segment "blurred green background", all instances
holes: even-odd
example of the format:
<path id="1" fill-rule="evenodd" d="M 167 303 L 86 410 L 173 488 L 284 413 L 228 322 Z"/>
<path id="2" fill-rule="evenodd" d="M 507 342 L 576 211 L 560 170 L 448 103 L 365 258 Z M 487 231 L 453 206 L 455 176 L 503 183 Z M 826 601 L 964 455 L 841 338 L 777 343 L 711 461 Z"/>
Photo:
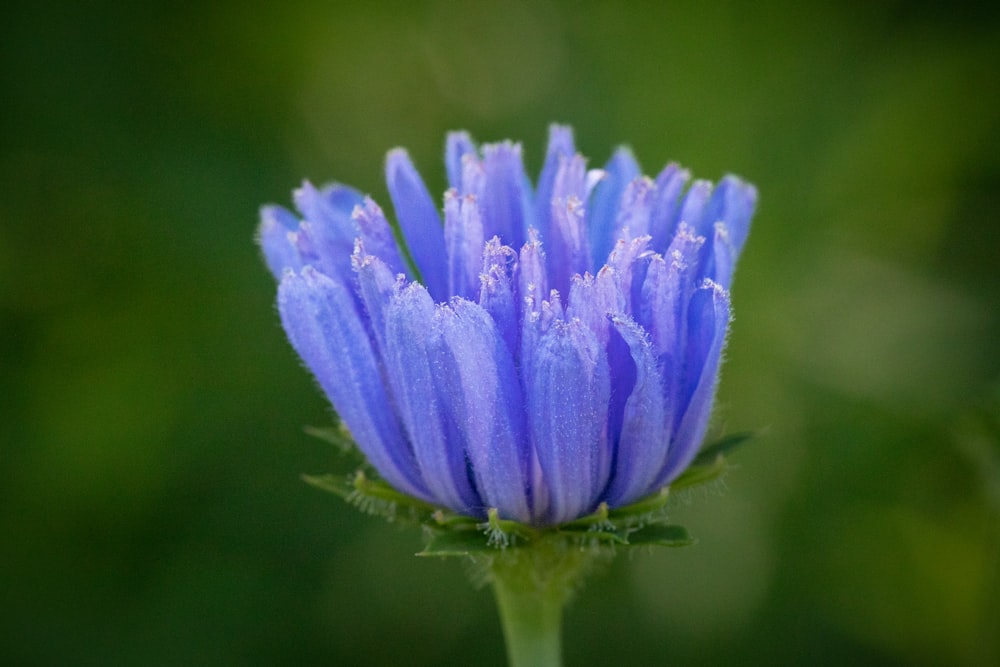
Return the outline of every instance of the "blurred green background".
<path id="1" fill-rule="evenodd" d="M 566 615 L 567 664 L 747 664 L 1000 665 L 1000 16 L 988 3 L 708 3 L 512 2 L 156 2 L 7 3 L 0 14 L 0 663 L 12 665 L 503 665 L 503 644 L 490 593 L 467 584 L 460 563 L 413 558 L 421 536 L 367 517 L 300 482 L 299 473 L 340 470 L 338 455 L 301 428 L 329 422 L 329 408 L 285 341 L 274 307 L 274 286 L 252 241 L 260 203 L 286 203 L 302 178 L 350 182 L 388 206 L 381 170 L 387 148 L 407 145 L 434 191 L 442 192 L 444 132 L 465 127 L 481 140 L 522 139 L 531 171 L 537 174 L 550 121 L 573 124 L 580 149 L 597 165 L 626 141 L 650 174 L 672 159 L 711 180 L 731 170 L 758 184 L 762 201 L 734 289 L 735 314 L 716 420 L 719 431 L 761 430 L 763 435 L 738 453 L 724 487 L 679 498 L 673 516 L 700 539 L 694 548 L 623 556 L 582 591 Z"/>

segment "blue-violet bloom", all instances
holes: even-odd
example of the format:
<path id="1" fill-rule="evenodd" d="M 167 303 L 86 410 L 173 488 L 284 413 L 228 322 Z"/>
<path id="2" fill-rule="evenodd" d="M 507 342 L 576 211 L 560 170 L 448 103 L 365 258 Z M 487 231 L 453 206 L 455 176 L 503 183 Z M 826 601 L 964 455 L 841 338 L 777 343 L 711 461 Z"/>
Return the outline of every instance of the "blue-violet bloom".
<path id="1" fill-rule="evenodd" d="M 755 188 L 730 175 L 714 186 L 671 163 L 654 180 L 644 176 L 628 149 L 618 149 L 603 170 L 588 170 L 568 127 L 552 126 L 542 173 L 534 188 L 524 170 L 520 144 L 508 142 L 477 146 L 466 132 L 449 133 L 444 152 L 448 183 L 442 214 L 404 149 L 390 150 L 385 166 L 388 188 L 408 254 L 401 249 L 380 206 L 352 188 L 337 183 L 318 189 L 306 181 L 293 195 L 298 215 L 276 205 L 262 208 L 259 237 L 268 266 L 280 282 L 277 304 L 286 333 L 373 468 L 397 490 L 461 514 L 484 518 L 491 507 L 502 518 L 542 527 L 591 514 L 603 500 L 611 509 L 634 502 L 670 484 L 692 460 L 703 439 L 711 411 L 730 317 L 728 290 L 736 261 L 746 239 L 757 196 Z"/>

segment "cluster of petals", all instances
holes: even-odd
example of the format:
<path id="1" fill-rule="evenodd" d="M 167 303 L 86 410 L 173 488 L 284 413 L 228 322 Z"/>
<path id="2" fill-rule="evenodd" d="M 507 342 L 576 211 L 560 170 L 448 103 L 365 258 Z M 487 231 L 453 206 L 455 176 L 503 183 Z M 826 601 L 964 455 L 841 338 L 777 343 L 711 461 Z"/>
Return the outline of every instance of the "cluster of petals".
<path id="1" fill-rule="evenodd" d="M 447 136 L 445 158 L 449 186 L 441 212 L 404 149 L 394 149 L 386 159 L 386 178 L 398 225 L 395 232 L 377 203 L 338 183 L 318 189 L 306 181 L 293 195 L 298 215 L 278 206 L 263 207 L 259 236 L 268 266 L 279 281 L 278 308 L 286 334 L 372 466 L 398 491 L 465 515 L 482 516 L 492 507 L 504 518 L 540 526 L 559 524 L 593 512 L 601 501 L 613 507 L 629 504 L 666 486 L 688 466 L 703 440 L 711 410 L 730 317 L 728 287 L 754 211 L 757 190 L 731 175 L 714 184 L 696 179 L 673 163 L 653 179 L 644 177 L 628 149 L 618 149 L 603 169 L 588 170 L 568 127 L 552 126 L 542 172 L 535 186 L 526 175 L 519 144 L 508 142 L 477 146 L 464 131 Z"/>

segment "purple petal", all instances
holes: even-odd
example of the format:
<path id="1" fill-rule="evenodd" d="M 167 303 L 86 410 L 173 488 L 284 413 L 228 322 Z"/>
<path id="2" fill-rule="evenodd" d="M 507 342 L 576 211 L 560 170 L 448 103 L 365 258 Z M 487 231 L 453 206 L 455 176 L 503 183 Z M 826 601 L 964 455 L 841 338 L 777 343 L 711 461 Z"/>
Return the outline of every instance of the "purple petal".
<path id="1" fill-rule="evenodd" d="M 675 433 L 668 455 L 667 464 L 660 478 L 660 483 L 667 483 L 688 466 L 695 455 L 704 437 L 715 395 L 719 369 L 729 321 L 729 295 L 722 287 L 707 280 L 705 285 L 695 291 L 688 309 L 688 328 L 678 416 Z"/>
<path id="2" fill-rule="evenodd" d="M 358 231 L 352 216 L 354 208 L 363 202 L 362 196 L 354 189 L 337 184 L 325 186 L 322 190 L 318 190 L 306 180 L 293 194 L 296 205 L 308 225 L 309 253 L 315 255 L 311 262 L 331 277 L 337 277 L 346 283 L 351 279 L 350 258 Z"/>
<path id="3" fill-rule="evenodd" d="M 459 190 L 459 194 L 469 194 L 461 191 L 463 180 L 463 161 L 466 155 L 475 155 L 478 149 L 468 133 L 464 131 L 449 132 L 446 139 L 445 162 L 449 188 Z"/>
<path id="4" fill-rule="evenodd" d="M 418 472 L 415 459 L 401 431 L 382 382 L 375 356 L 351 297 L 346 287 L 307 266 L 300 274 L 287 271 L 279 287 L 278 306 L 283 324 L 291 343 L 318 381 L 365 456 L 388 482 L 401 491 L 429 501 L 431 497 Z"/>
<path id="5" fill-rule="evenodd" d="M 704 242 L 703 238 L 694 236 L 686 225 L 682 224 L 666 253 L 662 256 L 657 255 L 651 258 L 643 285 L 641 302 L 635 313 L 637 321 L 650 333 L 652 342 L 658 356 L 668 355 L 668 366 L 664 368 L 665 375 L 669 377 L 679 372 L 670 360 L 675 356 L 683 342 L 683 319 L 688 298 L 694 287 L 694 272 L 697 266 L 700 249 Z"/>
<path id="6" fill-rule="evenodd" d="M 358 275 L 358 291 L 366 312 L 380 352 L 384 354 L 385 348 L 386 315 L 390 301 L 397 288 L 397 277 L 379 258 L 366 253 L 363 243 L 359 241 L 353 257 L 353 265 Z"/>
<path id="7" fill-rule="evenodd" d="M 520 145 L 508 142 L 484 146 L 482 167 L 486 178 L 479 203 L 486 237 L 499 236 L 505 245 L 518 249 L 525 242 L 529 215 L 525 205 L 531 194 L 525 187 L 527 180 L 522 162 Z"/>
<path id="8" fill-rule="evenodd" d="M 551 223 L 551 207 L 554 196 L 555 182 L 563 160 L 572 157 L 575 153 L 573 134 L 570 127 L 552 124 L 549 129 L 549 138 L 545 161 L 538 182 L 536 190 L 536 201 L 535 224 L 542 239 L 548 240 Z"/>
<path id="9" fill-rule="evenodd" d="M 392 382 L 395 403 L 428 489 L 438 502 L 459 512 L 477 514 L 481 503 L 470 483 L 462 447 L 455 441 L 437 393 L 440 379 L 435 372 L 440 343 L 438 333 L 435 329 L 435 304 L 426 289 L 418 283 L 412 283 L 392 296 L 386 314 L 386 340 L 385 363 Z"/>
<path id="10" fill-rule="evenodd" d="M 442 301 L 447 298 L 447 275 L 446 262 L 441 260 L 446 256 L 442 223 L 436 207 L 427 189 L 405 150 L 396 148 L 387 155 L 386 174 L 388 188 L 402 233 L 422 281 L 435 300 Z"/>
<path id="11" fill-rule="evenodd" d="M 480 286 L 479 276 L 482 265 L 482 256 L 484 244 L 484 236 L 483 227 L 475 198 L 471 196 L 459 197 L 454 190 L 449 190 L 445 196 L 445 240 L 447 252 L 449 295 L 471 298 L 478 294 Z"/>
<path id="12" fill-rule="evenodd" d="M 650 213 L 649 232 L 651 239 L 650 247 L 658 252 L 663 252 L 666 248 L 675 234 L 681 205 L 680 194 L 690 178 L 689 172 L 672 163 L 665 168 L 656 178 L 656 192 Z"/>
<path id="13" fill-rule="evenodd" d="M 352 216 L 359 230 L 360 236 L 367 251 L 384 262 L 392 272 L 408 274 L 406 265 L 401 256 L 390 226 L 383 213 L 382 209 L 371 199 L 366 197 L 362 206 L 356 207 Z"/>
<path id="14" fill-rule="evenodd" d="M 633 306 L 641 297 L 641 287 L 645 274 L 645 260 L 654 253 L 647 250 L 650 239 L 648 235 L 627 239 L 622 238 L 617 241 L 607 260 L 607 265 L 615 270 L 615 275 L 624 299 L 624 310 L 631 311 Z"/>
<path id="15" fill-rule="evenodd" d="M 593 266 L 591 259 L 584 203 L 587 196 L 587 175 L 585 161 L 581 156 L 575 155 L 562 160 L 555 180 L 550 209 L 551 222 L 546 246 L 551 259 L 550 284 L 564 294 L 568 291 L 571 276 L 592 270 Z"/>
<path id="16" fill-rule="evenodd" d="M 619 208 L 625 188 L 640 174 L 640 169 L 631 152 L 623 147 L 616 151 L 604 169 L 604 176 L 594 189 L 587 212 L 588 225 L 593 266 L 600 266 L 611 250 L 617 235 L 616 223 Z"/>
<path id="17" fill-rule="evenodd" d="M 653 350 L 644 331 L 633 321 L 625 317 L 616 317 L 612 320 L 615 332 L 626 342 L 630 354 L 632 385 L 621 389 L 628 392 L 624 406 L 620 436 L 618 440 L 611 483 L 605 495 L 609 505 L 616 506 L 630 503 L 655 490 L 654 482 L 663 469 L 670 439 L 664 429 L 666 422 L 666 409 L 662 379 Z M 620 369 L 614 367 L 614 373 L 621 373 Z"/>
<path id="18" fill-rule="evenodd" d="M 277 280 L 281 280 L 285 269 L 298 270 L 302 268 L 302 261 L 294 244 L 288 235 L 298 229 L 299 222 L 298 218 L 286 209 L 279 206 L 270 205 L 260 208 L 260 224 L 258 228 L 258 242 L 262 249 L 267 266 Z"/>
<path id="19" fill-rule="evenodd" d="M 734 251 L 733 255 L 734 261 L 742 249 L 748 235 L 750 222 L 756 206 L 757 192 L 755 187 L 744 183 L 735 176 L 726 176 L 718 184 L 705 208 L 703 226 L 707 227 L 720 221 L 725 222 L 728 230 L 729 241 Z"/>
<path id="20" fill-rule="evenodd" d="M 442 307 L 437 314 L 445 351 L 442 360 L 440 394 L 447 415 L 456 428 L 465 453 L 469 460 L 481 499 L 486 506 L 498 508 L 502 517 L 530 523 L 527 473 L 529 460 L 526 440 L 522 396 L 512 357 L 488 313 L 474 303 L 461 299 L 453 299 L 448 307 Z"/>
<path id="21" fill-rule="evenodd" d="M 681 204 L 681 211 L 678 219 L 680 223 L 686 223 L 697 235 L 708 236 L 714 220 L 708 220 L 705 215 L 706 210 L 712 194 L 712 183 L 705 180 L 696 180 L 691 186 Z"/>
<path id="22" fill-rule="evenodd" d="M 519 317 L 524 317 L 525 313 L 538 310 L 549 291 L 548 282 L 546 271 L 547 259 L 540 242 L 534 234 L 529 232 L 529 240 L 521 249 L 515 271 L 519 311 Z"/>
<path id="23" fill-rule="evenodd" d="M 650 212 L 656 192 L 654 182 L 647 177 L 641 176 L 630 182 L 623 192 L 619 211 L 616 223 L 618 238 L 632 239 L 648 234 L 650 226 Z"/>
<path id="24" fill-rule="evenodd" d="M 516 255 L 510 247 L 501 244 L 498 237 L 494 237 L 484 245 L 483 256 L 483 270 L 480 278 L 481 284 L 479 298 L 479 303 L 490 315 L 496 323 L 497 327 L 512 353 L 516 353 L 520 347 L 520 333 L 518 321 L 518 310 L 516 305 L 511 274 L 511 264 Z"/>
<path id="25" fill-rule="evenodd" d="M 593 332 L 602 347 L 607 345 L 610 334 L 610 323 L 607 315 L 625 312 L 625 302 L 614 269 L 604 266 L 596 276 L 587 275 L 574 277 L 570 292 L 567 310 L 567 319 L 578 319 Z"/>
<path id="26" fill-rule="evenodd" d="M 591 331 L 577 320 L 553 325 L 540 340 L 527 384 L 527 404 L 533 442 L 549 496 L 548 515 L 535 519 L 544 523 L 557 523 L 573 519 L 592 511 L 607 481 L 611 462 L 605 432 L 610 387 L 609 370 L 604 351 Z"/>
<path id="27" fill-rule="evenodd" d="M 589 271 L 591 267 L 591 261 L 584 219 L 585 213 L 581 200 L 573 197 L 567 200 L 554 199 L 552 209 L 552 225 L 550 231 L 551 242 L 548 247 L 552 256 L 550 285 L 564 294 L 568 291 L 571 278 L 575 275 L 580 275 Z"/>

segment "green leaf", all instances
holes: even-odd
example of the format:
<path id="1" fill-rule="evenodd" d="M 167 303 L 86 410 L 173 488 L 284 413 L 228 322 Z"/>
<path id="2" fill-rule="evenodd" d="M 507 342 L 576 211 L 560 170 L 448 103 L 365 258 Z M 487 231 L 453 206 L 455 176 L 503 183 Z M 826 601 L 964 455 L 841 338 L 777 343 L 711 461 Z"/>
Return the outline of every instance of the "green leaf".
<path id="1" fill-rule="evenodd" d="M 691 464 L 670 486 L 672 490 L 677 490 L 703 484 L 714 480 L 721 476 L 728 467 L 725 455 L 753 437 L 753 433 L 740 433 L 725 437 L 703 448 Z"/>
<path id="2" fill-rule="evenodd" d="M 496 551 L 496 548 L 488 544 L 486 535 L 478 531 L 457 531 L 449 530 L 435 533 L 422 551 L 418 552 L 417 556 L 459 557 L 468 556 L 479 553 Z"/>
<path id="3" fill-rule="evenodd" d="M 712 463 L 704 465 L 690 466 L 676 479 L 671 484 L 670 488 L 674 490 L 679 490 L 707 483 L 716 479 L 722 475 L 728 467 L 725 458 L 720 453 Z"/>
<path id="4" fill-rule="evenodd" d="M 626 523 L 633 522 L 642 517 L 646 517 L 663 509 L 667 502 L 669 494 L 669 489 L 665 487 L 655 493 L 629 505 L 623 506 L 609 511 L 608 518 L 612 521 L 622 520 Z"/>
<path id="5" fill-rule="evenodd" d="M 720 439 L 713 443 L 702 448 L 692 463 L 693 466 L 699 466 L 711 464 L 716 460 L 718 456 L 728 454 L 739 446 L 753 438 L 755 434 L 751 432 L 744 432 L 729 435 Z"/>
<path id="6" fill-rule="evenodd" d="M 358 470 L 352 479 L 330 474 L 316 476 L 302 475 L 304 481 L 323 490 L 336 494 L 366 513 L 381 516 L 391 521 L 406 520 L 418 523 L 429 521 L 440 511 L 430 504 L 397 491 L 384 482 L 368 478 L 363 471 Z"/>
<path id="7" fill-rule="evenodd" d="M 630 543 L 624 536 L 611 530 L 567 530 L 559 529 L 558 535 L 570 537 L 582 543 L 594 542 L 594 541 L 613 545 L 626 546 Z"/>
<path id="8" fill-rule="evenodd" d="M 651 545 L 656 546 L 679 547 L 692 545 L 695 541 L 683 526 L 675 525 L 653 524 L 634 531 L 628 535 L 628 546 L 640 546 Z"/>
<path id="9" fill-rule="evenodd" d="M 342 424 L 332 426 L 324 427 L 304 426 L 305 433 L 313 437 L 320 439 L 337 447 L 343 453 L 355 453 L 357 450 L 354 442 L 350 434 Z"/>
<path id="10" fill-rule="evenodd" d="M 353 487 L 348 480 L 344 476 L 331 474 L 315 475 L 302 474 L 302 479 L 309 484 L 320 489 L 334 494 L 346 499 L 352 494 Z"/>

